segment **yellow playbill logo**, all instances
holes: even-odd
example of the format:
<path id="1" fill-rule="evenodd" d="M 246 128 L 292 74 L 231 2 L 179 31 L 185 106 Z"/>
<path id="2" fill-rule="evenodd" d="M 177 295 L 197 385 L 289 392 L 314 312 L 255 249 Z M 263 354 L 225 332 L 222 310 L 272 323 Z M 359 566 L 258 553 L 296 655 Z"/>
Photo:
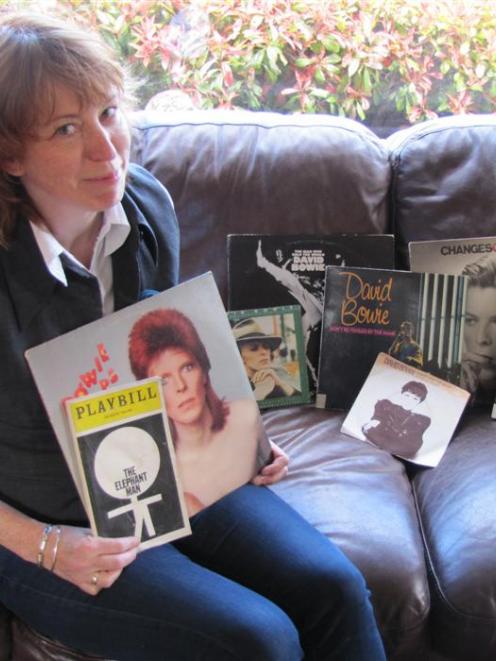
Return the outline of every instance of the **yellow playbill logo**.
<path id="1" fill-rule="evenodd" d="M 160 380 L 147 380 L 145 384 L 138 383 L 134 386 L 108 391 L 85 397 L 75 399 L 68 402 L 69 413 L 76 433 L 87 431 L 98 428 L 107 424 L 158 410 L 161 406 L 160 393 Z"/>

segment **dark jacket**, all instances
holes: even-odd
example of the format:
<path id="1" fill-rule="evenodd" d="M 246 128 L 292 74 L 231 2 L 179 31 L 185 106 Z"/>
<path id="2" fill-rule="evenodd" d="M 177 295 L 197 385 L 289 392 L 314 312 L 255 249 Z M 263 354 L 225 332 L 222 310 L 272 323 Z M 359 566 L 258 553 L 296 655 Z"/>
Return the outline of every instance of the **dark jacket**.
<path id="1" fill-rule="evenodd" d="M 407 458 L 413 457 L 422 446 L 424 433 L 431 424 L 431 419 L 427 416 L 409 411 L 387 399 L 383 399 L 376 402 L 372 418 L 380 423 L 376 426 L 363 431 L 366 438 L 377 446 L 394 454 Z"/>
<path id="2" fill-rule="evenodd" d="M 47 270 L 28 221 L 20 218 L 8 249 L 0 250 L 0 498 L 28 514 L 45 520 L 75 523 L 86 521 L 85 514 L 31 376 L 23 354 L 27 349 L 101 317 L 102 309 L 97 279 L 63 260 L 69 287 L 62 285 Z M 179 240 L 177 221 L 169 196 L 153 176 L 140 167 L 132 165 L 129 171 L 128 183 L 122 203 L 132 229 L 124 245 L 112 256 L 115 308 L 120 309 L 139 300 L 145 290 L 163 290 L 175 284 L 178 278 Z M 57 365 L 53 365 L 53 378 L 57 379 Z"/>

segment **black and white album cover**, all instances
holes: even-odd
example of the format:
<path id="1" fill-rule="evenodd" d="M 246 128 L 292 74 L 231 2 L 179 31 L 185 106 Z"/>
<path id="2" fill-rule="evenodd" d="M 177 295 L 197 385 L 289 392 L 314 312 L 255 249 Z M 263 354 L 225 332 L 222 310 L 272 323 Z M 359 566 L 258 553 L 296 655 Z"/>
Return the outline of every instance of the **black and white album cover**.
<path id="1" fill-rule="evenodd" d="M 468 278 L 468 284 L 461 368 L 461 384 L 472 393 L 474 402 L 492 406 L 496 395 L 496 236 L 410 242 L 409 247 L 410 266 L 412 271 L 451 274 L 463 274 Z"/>
<path id="2" fill-rule="evenodd" d="M 469 392 L 428 373 L 405 364 L 385 353 L 380 353 L 344 421 L 341 429 L 343 433 L 368 442 L 399 457 L 417 464 L 433 467 L 439 463 L 453 435 L 470 396 Z"/>

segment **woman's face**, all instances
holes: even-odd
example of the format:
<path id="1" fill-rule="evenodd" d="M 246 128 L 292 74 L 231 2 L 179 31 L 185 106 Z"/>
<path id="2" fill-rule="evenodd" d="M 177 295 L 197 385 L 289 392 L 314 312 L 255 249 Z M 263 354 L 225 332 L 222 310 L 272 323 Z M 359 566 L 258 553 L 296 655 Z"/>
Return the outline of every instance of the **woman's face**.
<path id="1" fill-rule="evenodd" d="M 29 196 L 49 226 L 51 221 L 67 218 L 91 217 L 119 202 L 123 195 L 129 158 L 130 136 L 128 124 L 120 108 L 120 97 L 109 92 L 109 99 L 82 107 L 75 93 L 62 85 L 55 85 L 55 100 L 53 112 L 42 117 L 35 136 L 27 141 L 22 157 L 10 162 L 6 168 L 9 173 L 20 178 Z"/>
<path id="2" fill-rule="evenodd" d="M 270 346 L 262 341 L 249 341 L 241 344 L 240 348 L 240 352 L 248 374 L 251 374 L 262 369 L 268 368 L 271 363 L 271 353 Z"/>
<path id="3" fill-rule="evenodd" d="M 168 348 L 159 354 L 157 358 L 151 362 L 148 372 L 148 376 L 156 376 L 161 377 L 166 408 L 169 418 L 179 425 L 193 424 L 201 418 L 207 405 L 206 400 L 206 377 L 198 363 L 191 353 L 180 348 Z"/>
<path id="4" fill-rule="evenodd" d="M 481 366 L 481 381 L 491 375 L 494 380 L 496 373 L 496 288 L 490 287 L 470 287 L 468 297 L 464 332 L 465 358 Z"/>

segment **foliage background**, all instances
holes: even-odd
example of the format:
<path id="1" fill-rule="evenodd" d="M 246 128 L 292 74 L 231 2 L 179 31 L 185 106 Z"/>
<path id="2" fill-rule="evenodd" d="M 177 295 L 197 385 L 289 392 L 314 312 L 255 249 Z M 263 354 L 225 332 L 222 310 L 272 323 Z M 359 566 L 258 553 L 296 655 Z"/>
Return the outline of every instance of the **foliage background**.
<path id="1" fill-rule="evenodd" d="M 11 6 L 35 6 L 42 11 L 55 9 L 88 21 L 104 34 L 142 84 L 138 92 L 142 106 L 154 93 L 167 89 L 176 89 L 187 95 L 194 107 L 332 113 L 359 119 L 372 126 L 405 124 L 449 113 L 496 112 L 496 14 L 491 0 L 336 0 L 332 2 L 312 0 L 42 0 L 31 2 L 2 0 Z"/>

